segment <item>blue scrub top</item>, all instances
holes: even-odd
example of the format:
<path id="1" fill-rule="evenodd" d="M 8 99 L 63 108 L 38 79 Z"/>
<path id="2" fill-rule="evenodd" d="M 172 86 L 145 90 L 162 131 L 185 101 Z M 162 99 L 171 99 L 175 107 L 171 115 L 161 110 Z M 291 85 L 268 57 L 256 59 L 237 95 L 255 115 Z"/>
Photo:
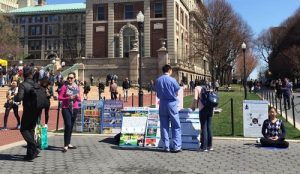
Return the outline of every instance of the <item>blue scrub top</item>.
<path id="1" fill-rule="evenodd" d="M 179 84 L 177 83 L 176 79 L 173 78 L 166 74 L 163 75 L 157 79 L 155 85 L 157 96 L 161 101 L 166 101 L 170 102 L 177 101 L 177 96 L 176 94 L 180 88 Z"/>

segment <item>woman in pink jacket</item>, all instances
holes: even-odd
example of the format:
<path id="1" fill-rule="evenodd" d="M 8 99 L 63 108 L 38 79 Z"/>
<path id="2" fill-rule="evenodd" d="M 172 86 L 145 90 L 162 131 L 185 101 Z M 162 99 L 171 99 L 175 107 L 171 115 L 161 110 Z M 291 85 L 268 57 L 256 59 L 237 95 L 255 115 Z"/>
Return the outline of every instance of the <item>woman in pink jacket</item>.
<path id="1" fill-rule="evenodd" d="M 63 116 L 65 129 L 64 130 L 64 145 L 63 152 L 67 152 L 68 149 L 76 149 L 76 146 L 71 145 L 71 138 L 74 122 L 75 124 L 76 117 L 79 110 L 79 105 L 78 105 L 81 100 L 80 93 L 80 89 L 79 87 L 75 82 L 76 73 L 72 72 L 68 74 L 67 81 L 62 87 L 59 93 L 58 99 L 63 102 L 62 103 L 62 114 Z"/>

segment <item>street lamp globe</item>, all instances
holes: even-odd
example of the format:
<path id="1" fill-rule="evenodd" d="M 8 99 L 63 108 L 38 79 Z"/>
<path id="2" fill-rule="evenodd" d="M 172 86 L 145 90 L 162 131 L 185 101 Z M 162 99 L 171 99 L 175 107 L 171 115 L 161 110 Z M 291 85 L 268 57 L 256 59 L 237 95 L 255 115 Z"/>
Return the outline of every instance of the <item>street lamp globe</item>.
<path id="1" fill-rule="evenodd" d="M 62 68 L 63 67 L 65 66 L 65 62 L 63 60 L 61 63 Z"/>
<path id="2" fill-rule="evenodd" d="M 246 45 L 244 41 L 241 46 L 244 51 L 246 49 Z"/>
<path id="3" fill-rule="evenodd" d="M 23 63 L 23 61 L 21 60 L 19 60 L 19 64 L 22 65 Z"/>
<path id="4" fill-rule="evenodd" d="M 53 63 L 51 64 L 56 64 L 54 63 L 56 62 L 54 58 L 51 62 Z"/>
<path id="5" fill-rule="evenodd" d="M 142 22 L 143 24 L 144 20 L 144 15 L 140 10 L 136 18 L 137 20 L 137 22 Z"/>

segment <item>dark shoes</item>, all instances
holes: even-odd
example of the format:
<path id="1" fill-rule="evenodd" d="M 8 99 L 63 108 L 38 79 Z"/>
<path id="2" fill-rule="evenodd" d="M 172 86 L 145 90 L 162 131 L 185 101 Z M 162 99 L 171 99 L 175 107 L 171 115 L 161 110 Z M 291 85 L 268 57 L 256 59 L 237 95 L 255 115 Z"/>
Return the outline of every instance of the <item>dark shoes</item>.
<path id="1" fill-rule="evenodd" d="M 31 161 L 36 158 L 37 158 L 39 153 L 40 153 L 40 151 L 38 148 L 34 153 L 33 155 L 27 155 L 22 159 L 25 161 L 33 162 Z"/>
<path id="2" fill-rule="evenodd" d="M 68 149 L 77 149 L 77 147 L 75 146 L 69 146 Z"/>
<path id="3" fill-rule="evenodd" d="M 170 151 L 173 153 L 177 153 L 182 152 L 182 149 L 177 149 Z"/>

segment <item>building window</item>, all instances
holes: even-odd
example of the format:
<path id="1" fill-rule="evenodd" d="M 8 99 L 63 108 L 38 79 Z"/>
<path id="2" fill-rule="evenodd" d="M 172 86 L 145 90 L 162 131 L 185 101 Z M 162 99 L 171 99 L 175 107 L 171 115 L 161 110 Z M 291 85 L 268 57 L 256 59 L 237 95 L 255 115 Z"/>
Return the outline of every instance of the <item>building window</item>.
<path id="1" fill-rule="evenodd" d="M 46 43 L 46 49 L 49 50 L 57 50 L 59 48 L 58 39 L 56 40 L 50 39 L 52 40 L 47 40 Z"/>
<path id="2" fill-rule="evenodd" d="M 118 35 L 117 37 L 116 35 L 114 38 L 114 48 L 115 54 L 114 52 L 115 57 L 119 57 L 120 56 L 119 51 L 120 53 L 119 39 Z"/>
<path id="3" fill-rule="evenodd" d="M 23 24 L 26 22 L 26 18 L 25 17 L 21 17 L 20 19 L 20 23 Z"/>
<path id="4" fill-rule="evenodd" d="M 50 35 L 54 34 L 53 33 L 53 26 L 49 25 L 48 28 L 47 34 Z"/>
<path id="5" fill-rule="evenodd" d="M 135 34 L 134 30 L 130 28 L 126 28 L 125 30 L 124 28 L 123 35 L 123 56 L 125 57 L 129 57 L 129 51 L 131 50 L 132 46 L 132 41 L 135 40 Z"/>
<path id="6" fill-rule="evenodd" d="M 40 50 L 41 48 L 41 41 L 39 40 L 31 40 L 30 39 L 29 44 L 30 51 L 35 50 Z"/>
<path id="7" fill-rule="evenodd" d="M 124 17 L 125 15 L 125 19 L 131 19 L 135 18 L 134 14 L 133 5 L 125 5 L 124 14 L 125 12 Z"/>
<path id="8" fill-rule="evenodd" d="M 176 19 L 179 20 L 179 8 L 177 4 L 176 5 Z"/>
<path id="9" fill-rule="evenodd" d="M 158 18 L 163 17 L 163 6 L 162 2 L 158 2 L 156 3 L 155 4 L 155 18 Z"/>
<path id="10" fill-rule="evenodd" d="M 40 35 L 41 35 L 41 26 L 31 26 L 30 33 L 31 36 Z"/>
<path id="11" fill-rule="evenodd" d="M 58 20 L 58 16 L 54 15 L 52 15 L 48 17 L 48 22 L 57 22 Z"/>
<path id="12" fill-rule="evenodd" d="M 183 26 L 184 24 L 184 18 L 183 11 L 181 11 L 180 14 L 180 21 Z"/>
<path id="13" fill-rule="evenodd" d="M 105 10 L 104 6 L 99 6 L 97 9 L 97 19 L 95 20 L 100 21 L 101 20 L 105 20 Z"/>

